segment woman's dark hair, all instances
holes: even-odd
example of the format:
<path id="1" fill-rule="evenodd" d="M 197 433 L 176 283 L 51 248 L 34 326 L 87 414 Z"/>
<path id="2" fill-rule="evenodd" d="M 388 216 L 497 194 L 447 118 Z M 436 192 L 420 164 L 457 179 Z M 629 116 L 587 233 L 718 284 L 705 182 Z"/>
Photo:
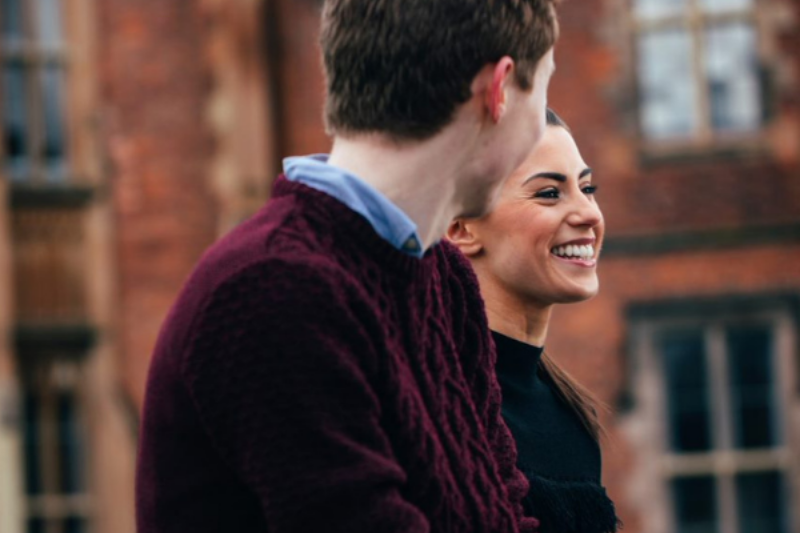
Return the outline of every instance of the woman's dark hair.
<path id="1" fill-rule="evenodd" d="M 550 126 L 558 126 L 563 128 L 571 133 L 571 131 L 569 127 L 563 119 L 552 109 L 548 107 L 546 110 L 546 124 Z"/>
<path id="2" fill-rule="evenodd" d="M 581 385 L 552 359 L 546 351 L 542 355 L 540 361 L 540 370 L 555 386 L 557 393 L 566 404 L 573 409 L 590 434 L 597 440 L 606 433 L 599 419 L 598 408 L 605 408 L 590 391 Z"/>
<path id="3" fill-rule="evenodd" d="M 565 371 L 558 366 L 548 353 L 544 352 L 540 360 L 540 369 L 553 384 L 562 400 L 573 409 L 590 434 L 598 441 L 605 432 L 599 420 L 598 408 L 603 406 L 590 391 L 581 385 Z M 552 109 L 546 108 L 546 122 L 548 126 L 556 126 L 571 131 L 562 118 Z"/>

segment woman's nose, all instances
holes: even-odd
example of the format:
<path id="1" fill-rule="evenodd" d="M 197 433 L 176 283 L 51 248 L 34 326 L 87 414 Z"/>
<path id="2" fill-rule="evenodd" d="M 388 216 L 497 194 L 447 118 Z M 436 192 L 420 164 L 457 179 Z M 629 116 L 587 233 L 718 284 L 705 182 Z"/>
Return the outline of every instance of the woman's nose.
<path id="1" fill-rule="evenodd" d="M 598 225 L 602 220 L 602 213 L 598 205 L 592 196 L 588 196 L 582 193 L 576 200 L 568 221 L 573 225 L 578 226 L 588 226 L 592 227 Z"/>

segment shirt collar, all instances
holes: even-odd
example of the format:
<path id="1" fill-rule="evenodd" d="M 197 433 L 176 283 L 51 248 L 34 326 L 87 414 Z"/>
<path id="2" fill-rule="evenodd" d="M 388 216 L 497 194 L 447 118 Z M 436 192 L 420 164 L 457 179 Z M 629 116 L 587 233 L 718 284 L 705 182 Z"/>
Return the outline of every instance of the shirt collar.
<path id="1" fill-rule="evenodd" d="M 317 154 L 309 156 L 284 158 L 284 173 L 289 181 L 296 181 L 331 195 L 365 218 L 379 235 L 399 250 L 410 255 L 421 258 L 424 254 L 416 225 L 410 217 L 375 188 L 354 174 L 335 166 L 328 164 L 328 154 Z"/>

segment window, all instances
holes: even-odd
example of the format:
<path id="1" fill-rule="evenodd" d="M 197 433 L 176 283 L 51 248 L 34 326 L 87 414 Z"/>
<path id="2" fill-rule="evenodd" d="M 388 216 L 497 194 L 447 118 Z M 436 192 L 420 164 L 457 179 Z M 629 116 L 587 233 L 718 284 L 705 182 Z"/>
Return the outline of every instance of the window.
<path id="1" fill-rule="evenodd" d="M 634 374 L 634 409 L 627 420 L 639 435 L 638 447 L 647 466 L 638 483 L 660 486 L 648 489 L 648 507 L 658 500 L 661 510 L 652 514 L 668 524 L 644 525 L 643 530 L 676 533 L 791 533 L 792 508 L 799 497 L 791 487 L 798 471 L 793 459 L 798 452 L 789 436 L 794 431 L 791 410 L 795 376 L 795 327 L 788 313 L 754 312 L 732 313 L 725 311 L 702 318 L 685 309 L 672 316 L 659 311 L 656 317 L 636 317 L 633 322 Z"/>
<path id="2" fill-rule="evenodd" d="M 768 324 L 718 324 L 713 326 L 664 329 L 658 334 L 658 350 L 664 372 L 667 414 L 667 432 L 670 438 L 668 454 L 676 531 L 691 533 L 732 531 L 723 527 L 722 509 L 737 509 L 739 514 L 727 517 L 727 521 L 736 521 L 741 532 L 786 533 L 784 493 L 786 489 L 782 463 L 782 438 L 773 345 L 773 332 Z M 721 457 L 731 463 L 724 470 L 721 466 Z"/>
<path id="3" fill-rule="evenodd" d="M 3 521 L 15 533 L 86 533 L 102 522 L 101 518 L 120 512 L 100 503 L 114 499 L 91 488 L 88 477 L 90 457 L 86 449 L 91 437 L 85 424 L 89 405 L 83 397 L 89 381 L 84 379 L 83 358 L 95 357 L 93 320 L 100 287 L 94 280 L 105 277 L 101 271 L 107 250 L 101 214 L 105 200 L 98 200 L 92 195 L 101 178 L 101 161 L 96 129 L 98 115 L 96 77 L 97 63 L 94 0 L 0 0 L 0 179 L 10 184 L 8 198 L 12 282 L 11 347 L 14 353 L 14 390 L 19 392 L 19 425 L 13 428 L 13 439 L 20 444 L 9 467 L 16 470 L 23 481 L 0 494 L 0 507 L 11 510 L 12 519 Z M 106 441 L 93 440 L 93 451 Z M 103 473 L 101 481 L 114 476 Z"/>
<path id="4" fill-rule="evenodd" d="M 17 183 L 62 183 L 68 178 L 65 118 L 65 83 L 66 55 L 62 29 L 62 0 L 1 0 L 0 24 L 2 33 L 0 40 L 0 60 L 2 64 L 2 82 L 0 89 L 2 95 L 3 153 L 2 171 L 8 179 Z"/>
<path id="5" fill-rule="evenodd" d="M 80 393 L 81 366 L 77 360 L 66 358 L 49 358 L 36 361 L 24 369 L 23 384 L 23 411 L 24 473 L 27 516 L 27 533 L 83 533 L 87 531 L 90 502 L 88 495 L 85 462 L 86 458 Z"/>
<path id="6" fill-rule="evenodd" d="M 761 69 L 758 58 L 754 0 L 634 0 L 634 11 L 640 102 L 639 106 L 640 126 L 645 138 L 653 142 L 690 141 L 705 143 L 758 130 L 762 123 Z"/>

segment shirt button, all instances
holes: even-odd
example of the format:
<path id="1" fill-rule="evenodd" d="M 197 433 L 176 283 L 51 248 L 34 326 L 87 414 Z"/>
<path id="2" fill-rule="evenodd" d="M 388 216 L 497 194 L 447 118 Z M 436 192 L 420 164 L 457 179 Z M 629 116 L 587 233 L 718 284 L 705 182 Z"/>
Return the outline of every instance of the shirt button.
<path id="1" fill-rule="evenodd" d="M 402 246 L 404 250 L 411 251 L 418 251 L 420 248 L 419 244 L 416 238 L 412 237 L 410 238 L 404 242 Z"/>

